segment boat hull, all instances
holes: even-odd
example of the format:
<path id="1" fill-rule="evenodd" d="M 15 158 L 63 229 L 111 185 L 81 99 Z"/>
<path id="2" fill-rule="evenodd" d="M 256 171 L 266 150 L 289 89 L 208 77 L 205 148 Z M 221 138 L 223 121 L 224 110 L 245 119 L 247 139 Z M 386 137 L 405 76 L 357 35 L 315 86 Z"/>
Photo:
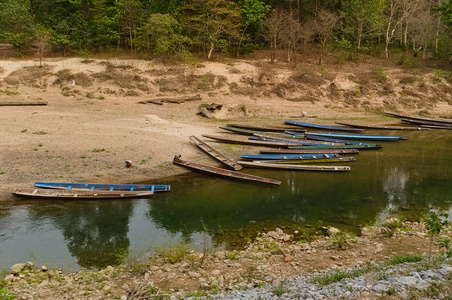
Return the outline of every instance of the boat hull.
<path id="1" fill-rule="evenodd" d="M 96 190 L 119 191 L 131 191 L 152 190 L 155 192 L 159 192 L 170 191 L 170 185 L 155 185 L 133 184 L 106 184 L 84 183 L 76 183 L 54 182 L 35 182 L 34 186 L 39 188 L 58 189 L 79 189 Z"/>
<path id="2" fill-rule="evenodd" d="M 82 200 L 105 199 L 135 198 L 140 198 L 152 196 L 154 192 L 150 190 L 144 191 L 118 191 L 96 190 L 70 189 L 51 189 L 29 188 L 20 188 L 13 191 L 13 195 L 21 197 L 33 198 L 48 199 Z"/>

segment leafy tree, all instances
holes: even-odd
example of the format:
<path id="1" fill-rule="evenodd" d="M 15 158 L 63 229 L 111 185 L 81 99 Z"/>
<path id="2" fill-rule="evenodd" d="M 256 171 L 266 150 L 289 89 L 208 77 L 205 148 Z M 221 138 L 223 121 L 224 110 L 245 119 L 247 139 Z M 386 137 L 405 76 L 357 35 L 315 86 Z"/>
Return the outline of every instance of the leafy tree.
<path id="1" fill-rule="evenodd" d="M 191 41 L 188 37 L 181 35 L 181 27 L 177 20 L 168 14 L 152 14 L 145 23 L 141 34 L 139 38 L 139 43 L 142 48 L 146 50 L 151 50 L 155 55 L 164 54 L 172 54 L 185 55 L 188 51 L 188 47 L 191 43 Z"/>
<path id="2" fill-rule="evenodd" d="M 126 39 L 132 52 L 134 51 L 134 46 L 133 42 L 137 37 L 137 31 L 139 27 L 141 27 L 143 21 L 145 17 L 145 12 L 140 5 L 140 2 L 137 0 L 114 0 L 117 6 L 120 13 L 119 16 L 119 22 L 122 33 L 126 34 Z"/>
<path id="3" fill-rule="evenodd" d="M 212 54 L 216 47 L 220 47 L 229 41 L 234 40 L 239 40 L 240 36 L 240 28 L 242 25 L 240 12 L 237 4 L 231 1 L 221 0 L 189 0 L 185 9 L 186 23 L 185 25 L 189 32 L 189 36 L 193 37 L 194 43 L 202 47 L 206 53 L 207 60 L 211 58 Z"/>
<path id="4" fill-rule="evenodd" d="M 424 218 L 425 226 L 426 224 L 427 233 L 430 238 L 429 249 L 429 261 L 431 260 L 431 256 L 433 244 L 435 238 L 441 231 L 445 226 L 448 226 L 449 222 L 447 219 L 448 215 L 449 214 L 443 213 L 439 213 L 439 214 L 433 211 L 430 211 L 426 218 Z"/>
<path id="5" fill-rule="evenodd" d="M 33 17 L 30 11 L 30 2 L 27 0 L 6 0 L 0 3 L 0 38 L 6 42 L 12 44 L 21 50 L 27 47 L 32 40 L 35 26 Z"/>
<path id="6" fill-rule="evenodd" d="M 247 30 L 252 34 L 258 32 L 262 27 L 266 16 L 269 12 L 271 10 L 271 6 L 267 5 L 263 2 L 259 0 L 244 0 L 240 8 L 241 13 L 245 24 L 239 43 L 238 48 L 238 53 L 240 53 L 240 48 L 243 41 L 245 37 Z"/>
<path id="7" fill-rule="evenodd" d="M 350 0 L 344 2 L 342 9 L 342 14 L 345 21 L 346 32 L 355 42 L 358 54 L 359 54 L 363 40 L 371 37 L 379 31 L 383 24 L 383 13 L 385 6 L 385 0 Z"/>

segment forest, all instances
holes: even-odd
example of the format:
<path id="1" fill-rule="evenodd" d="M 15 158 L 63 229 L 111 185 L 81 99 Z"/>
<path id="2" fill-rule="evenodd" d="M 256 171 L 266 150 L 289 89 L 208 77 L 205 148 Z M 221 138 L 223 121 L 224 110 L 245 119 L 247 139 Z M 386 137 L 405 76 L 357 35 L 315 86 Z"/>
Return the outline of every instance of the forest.
<path id="1" fill-rule="evenodd" d="M 49 52 L 66 56 L 119 51 L 140 54 L 143 58 L 174 57 L 184 60 L 198 54 L 210 59 L 218 54 L 234 58 L 262 49 L 268 50 L 271 60 L 275 60 L 275 52 L 283 50 L 286 61 L 291 62 L 296 55 L 303 55 L 312 45 L 319 50 L 319 63 L 322 63 L 323 54 L 334 49 L 344 49 L 350 52 L 350 58 L 359 58 L 360 53 L 389 58 L 392 51 L 405 51 L 417 57 L 447 60 L 451 55 L 452 0 L 235 0 L 0 0 L 0 43 L 12 44 L 18 57 L 30 49 L 35 49 L 41 56 Z"/>

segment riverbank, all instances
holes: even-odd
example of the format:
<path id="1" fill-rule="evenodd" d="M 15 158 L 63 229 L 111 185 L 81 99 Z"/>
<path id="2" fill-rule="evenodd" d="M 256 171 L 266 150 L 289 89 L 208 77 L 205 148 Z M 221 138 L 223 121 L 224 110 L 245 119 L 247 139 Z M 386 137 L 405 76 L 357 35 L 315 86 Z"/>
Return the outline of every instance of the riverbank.
<path id="1" fill-rule="evenodd" d="M 452 268 L 449 260 L 442 254 L 438 253 L 439 248 L 435 244 L 432 262 L 428 260 L 428 239 L 423 223 L 401 222 L 396 219 L 390 219 L 381 227 L 365 227 L 358 238 L 332 228 L 325 228 L 327 236 L 308 243 L 296 242 L 292 236 L 279 229 L 262 234 L 243 251 L 195 252 L 182 246 L 164 249 L 156 257 L 142 260 L 132 260 L 120 267 L 109 267 L 98 272 L 82 270 L 67 275 L 63 270 L 49 270 L 44 266 L 34 266 L 32 262 L 14 265 L 11 269 L 11 274 L 4 277 L 2 290 L 23 299 L 154 299 L 210 298 L 219 299 L 256 298 L 271 299 L 280 297 L 287 298 L 338 299 L 344 297 L 348 299 L 378 299 L 382 298 L 401 299 L 444 299 L 452 290 L 451 278 Z M 441 237 L 451 237 L 451 229 L 447 228 L 441 232 Z"/>
<path id="2" fill-rule="evenodd" d="M 0 201 L 14 201 L 11 192 L 17 187 L 29 187 L 36 181 L 123 183 L 150 181 L 160 182 L 164 177 L 187 173 L 185 169 L 172 164 L 173 155 L 181 154 L 184 159 L 210 163 L 210 159 L 189 142 L 189 135 L 222 134 L 218 127 L 228 122 L 257 125 L 280 126 L 288 118 L 330 124 L 340 120 L 349 120 L 366 123 L 399 123 L 394 119 L 384 114 L 383 110 L 399 110 L 407 113 L 446 117 L 452 117 L 451 94 L 452 88 L 447 76 L 441 76 L 429 69 L 418 70 L 415 77 L 412 72 L 391 66 L 378 68 L 369 63 L 340 65 L 330 58 L 328 70 L 320 69 L 312 60 L 295 70 L 284 63 L 271 64 L 264 60 L 233 60 L 221 62 L 201 62 L 188 65 L 165 65 L 150 61 L 122 59 L 92 59 L 70 58 L 66 59 L 47 59 L 41 68 L 36 60 L 0 60 L 0 102 L 20 102 L 47 101 L 46 106 L 2 106 L 0 124 L 2 131 L 0 141 L 3 145 L 0 157 Z M 191 95 L 199 95 L 199 100 L 179 103 L 145 104 L 139 103 L 162 98 L 178 99 Z M 200 107 L 212 105 L 221 109 L 212 112 L 214 118 L 208 119 L 198 115 Z M 224 144 L 214 143 L 219 150 L 226 150 L 233 158 L 238 157 L 238 151 Z M 125 160 L 132 160 L 133 167 L 125 168 Z"/>

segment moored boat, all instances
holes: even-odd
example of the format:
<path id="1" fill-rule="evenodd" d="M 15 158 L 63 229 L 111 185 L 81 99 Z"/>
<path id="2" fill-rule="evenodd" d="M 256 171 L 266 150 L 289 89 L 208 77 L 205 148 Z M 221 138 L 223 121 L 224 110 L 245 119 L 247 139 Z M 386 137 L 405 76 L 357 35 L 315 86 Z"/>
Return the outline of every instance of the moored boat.
<path id="1" fill-rule="evenodd" d="M 266 178 L 239 172 L 200 164 L 192 162 L 186 161 L 180 159 L 180 155 L 176 155 L 173 160 L 173 163 L 190 169 L 196 171 L 213 175 L 218 176 L 245 181 L 253 182 L 258 183 L 262 183 L 276 185 L 280 185 L 281 181 Z"/>
<path id="2" fill-rule="evenodd" d="M 314 150 L 325 149 L 350 149 L 367 150 L 371 150 L 383 148 L 381 144 L 365 144 L 363 145 L 327 145 L 307 146 L 298 146 L 290 145 L 289 144 L 288 149 L 298 149 L 311 150 L 316 149 Z"/>
<path id="3" fill-rule="evenodd" d="M 34 186 L 39 188 L 56 189 L 79 189 L 96 190 L 119 191 L 133 191 L 152 190 L 155 192 L 159 192 L 170 191 L 170 185 L 156 185 L 134 184 L 107 184 L 85 183 L 76 183 L 54 182 L 35 182 Z"/>
<path id="4" fill-rule="evenodd" d="M 302 122 L 290 120 L 285 120 L 285 123 L 288 124 L 292 125 L 318 129 L 327 130 L 339 131 L 356 132 L 361 132 L 364 130 L 363 129 L 347 127 L 343 126 L 334 126 L 317 124 Z"/>
<path id="5" fill-rule="evenodd" d="M 309 165 L 287 164 L 283 164 L 263 162 L 257 161 L 258 162 L 244 161 L 238 161 L 238 163 L 245 167 L 256 168 L 280 169 L 287 170 L 311 171 L 318 171 L 341 172 L 346 172 L 352 169 L 348 166 L 317 166 Z"/>
<path id="6" fill-rule="evenodd" d="M 293 159 L 273 160 L 263 160 L 266 162 L 271 163 L 292 164 L 303 164 L 308 163 L 306 164 L 319 163 L 329 163 L 348 162 L 352 162 L 357 160 L 353 157 L 335 157 L 331 158 L 318 158 L 320 159 L 314 158 L 308 158 L 300 160 L 301 159 Z M 252 160 L 255 161 L 259 161 L 257 160 Z"/>
<path id="7" fill-rule="evenodd" d="M 290 159 L 293 160 L 316 159 L 338 158 L 340 155 L 336 153 L 321 153 L 317 154 L 250 154 L 240 155 L 241 159 L 250 160 L 286 160 Z"/>
<path id="8" fill-rule="evenodd" d="M 359 140 L 380 141 L 393 141 L 404 140 L 407 138 L 395 136 L 388 136 L 372 135 L 354 134 L 332 133 L 321 133 L 317 132 L 315 133 L 309 133 L 309 135 L 314 136 L 320 136 L 332 138 L 346 139 Z"/>
<path id="9" fill-rule="evenodd" d="M 311 153 L 315 154 L 316 153 L 328 153 L 349 154 L 358 154 L 360 150 L 354 149 L 266 149 L 264 150 L 260 150 L 261 155 L 262 154 L 294 154 Z"/>
<path id="10" fill-rule="evenodd" d="M 419 131 L 426 131 L 430 130 L 429 128 L 415 127 L 406 127 L 391 125 L 371 125 L 355 124 L 343 122 L 334 122 L 337 124 L 342 125 L 359 128 L 366 129 L 388 130 L 398 130 Z"/>
<path id="11" fill-rule="evenodd" d="M 14 196 L 33 198 L 56 199 L 79 200 L 106 199 L 133 198 L 148 197 L 153 195 L 154 191 L 152 190 L 130 191 L 120 191 L 98 190 L 74 189 L 53 189 L 31 188 L 20 188 L 13 191 Z"/>
<path id="12" fill-rule="evenodd" d="M 425 117 L 409 115 L 402 114 L 391 112 L 385 112 L 386 114 L 403 119 L 407 119 L 423 121 L 438 123 L 447 124 L 451 124 L 452 126 L 452 120 L 448 119 L 444 119 L 434 118 Z"/>
<path id="13" fill-rule="evenodd" d="M 254 131 L 265 132 L 283 132 L 286 130 L 291 130 L 300 132 L 304 132 L 307 130 L 301 129 L 282 128 L 268 127 L 263 127 L 247 125 L 235 124 L 226 124 L 227 126 L 237 128 Z"/>
<path id="14" fill-rule="evenodd" d="M 401 119 L 402 122 L 417 125 L 424 125 L 431 126 L 448 127 L 452 127 L 452 123 L 441 123 L 433 121 L 422 120 L 418 119 L 410 119 L 405 118 Z"/>

